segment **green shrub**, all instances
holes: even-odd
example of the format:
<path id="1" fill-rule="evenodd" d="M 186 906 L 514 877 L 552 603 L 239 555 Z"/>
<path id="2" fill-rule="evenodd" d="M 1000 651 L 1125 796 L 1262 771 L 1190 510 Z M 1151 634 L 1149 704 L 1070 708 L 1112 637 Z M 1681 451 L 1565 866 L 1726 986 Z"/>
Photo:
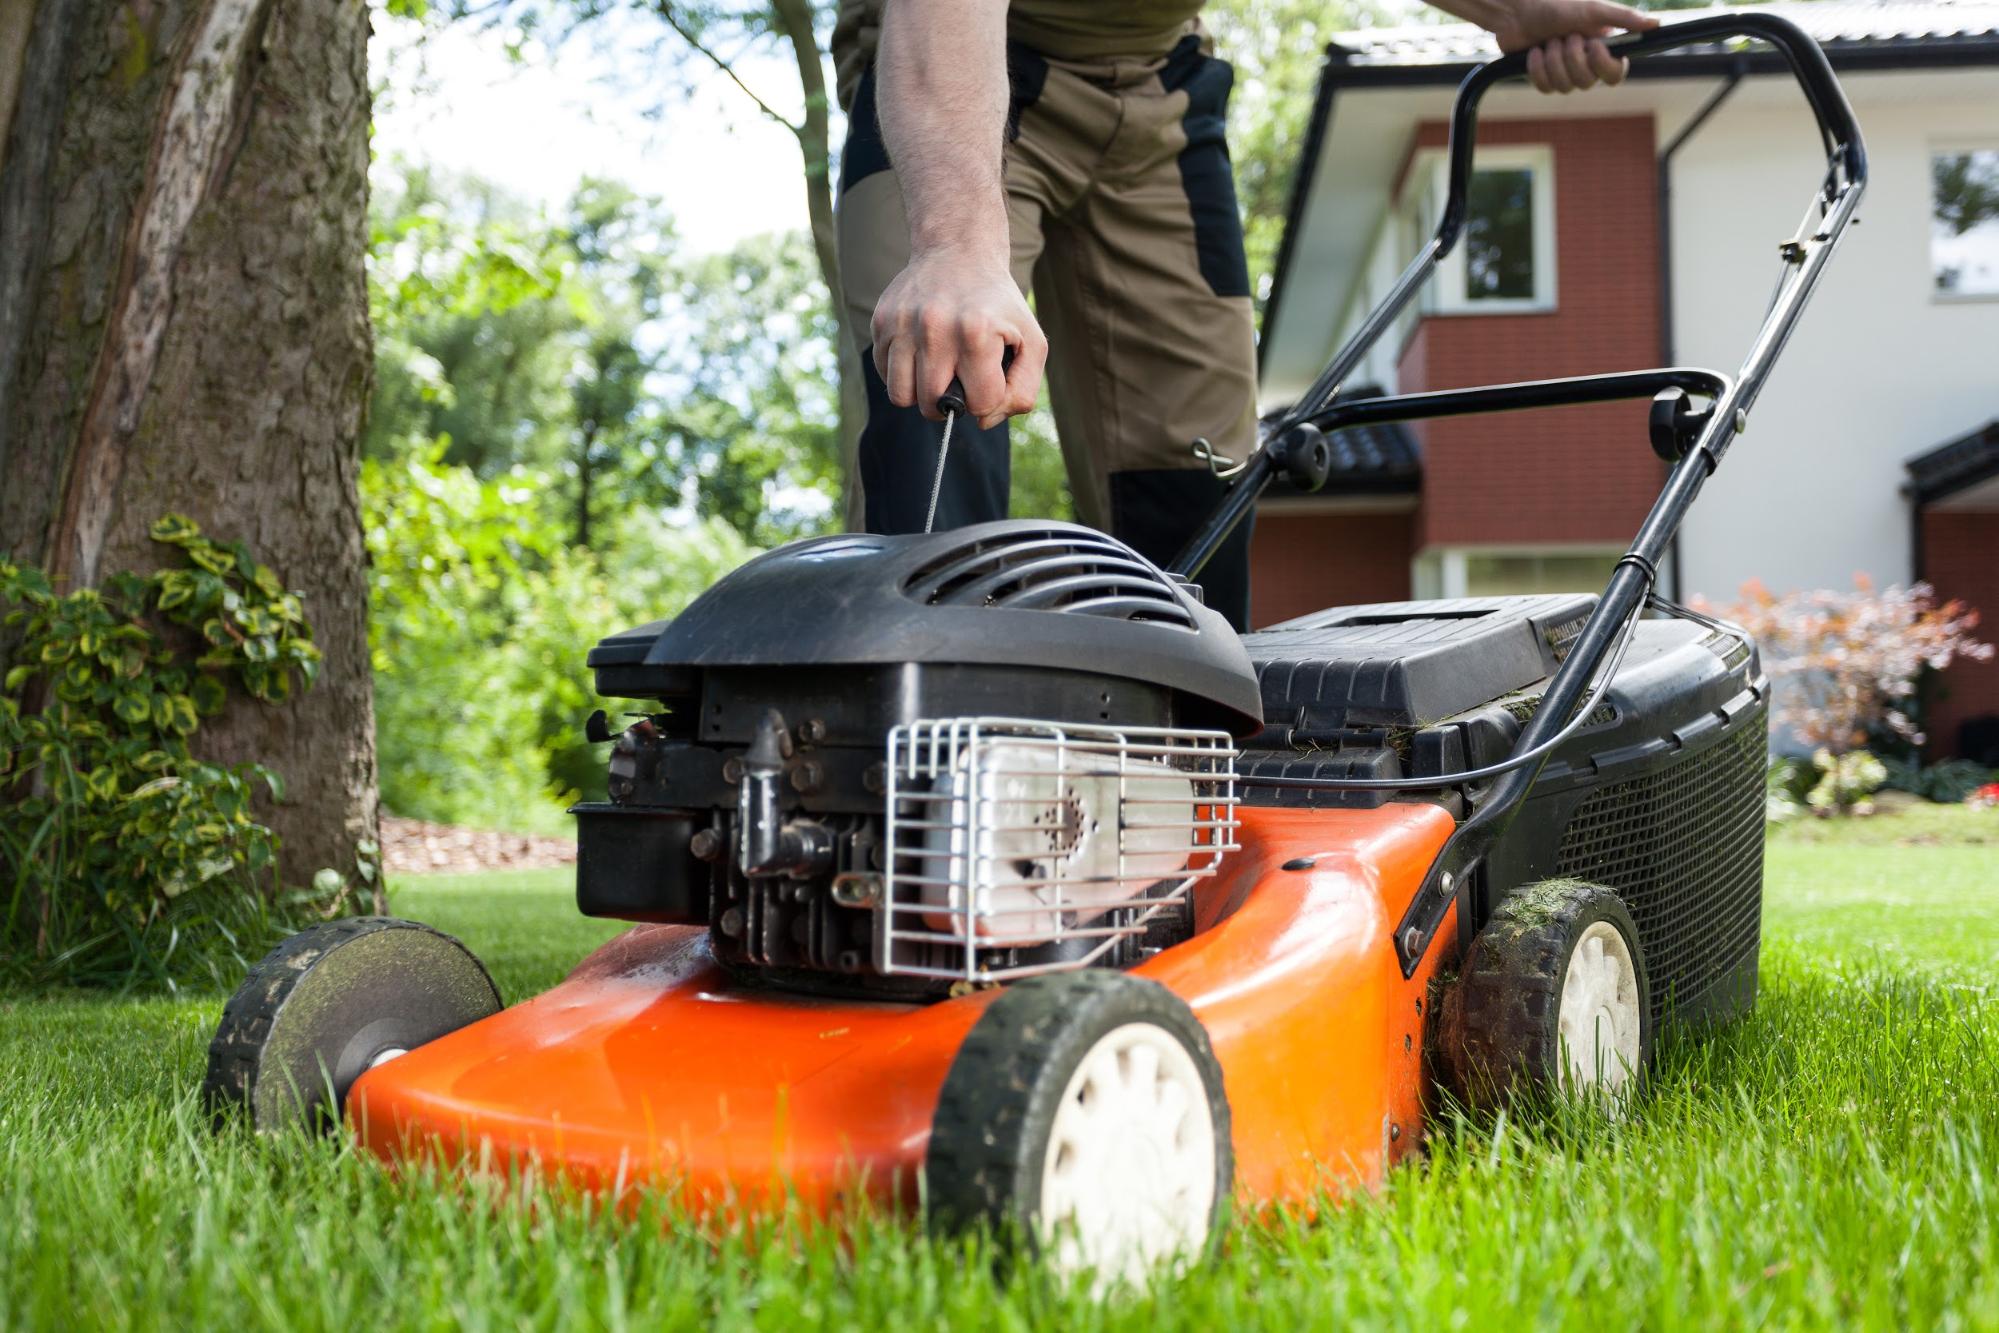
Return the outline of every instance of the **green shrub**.
<path id="1" fill-rule="evenodd" d="M 1766 775 L 1766 820 L 1773 824 L 1785 823 L 1806 811 L 1805 798 L 1817 780 L 1817 772 L 1808 761 L 1794 757 L 1772 756 Z"/>
<path id="2" fill-rule="evenodd" d="M 238 692 L 271 704 L 312 683 L 319 660 L 299 599 L 240 544 L 214 543 L 183 517 L 168 516 L 153 526 L 153 540 L 179 550 L 183 565 L 144 576 L 120 572 L 96 587 L 58 594 L 42 571 L 0 561 L 0 597 L 18 645 L 0 693 L 0 787 L 8 806 L 0 837 L 0 980 L 12 984 L 157 982 L 171 986 L 193 974 L 228 979 L 262 951 L 276 930 L 275 836 L 252 813 L 253 788 L 277 779 L 261 766 L 221 767 L 194 759 L 188 740 Z"/>
<path id="3" fill-rule="evenodd" d="M 370 641 L 376 692 L 377 752 L 383 807 L 402 816 L 524 831 L 567 832 L 563 807 L 580 796 L 601 796 L 604 757 L 582 737 L 583 720 L 599 705 L 584 655 L 605 634 L 676 613 L 699 592 L 753 552 L 732 529 L 715 519 L 676 527 L 635 513 L 603 533 L 603 554 L 566 545 L 566 531 L 547 513 L 547 479 L 521 468 L 484 482 L 469 469 L 445 464 L 435 449 L 415 456 L 363 464 L 362 493 L 371 566 Z"/>
<path id="4" fill-rule="evenodd" d="M 1994 778 L 1993 772 L 1969 759 L 1950 759 L 1926 766 L 1914 757 L 1883 759 L 1886 775 L 1883 788 L 1912 794 L 1933 802 L 1945 804 L 1961 804 L 1973 791 Z"/>
<path id="5" fill-rule="evenodd" d="M 1872 803 L 1867 798 L 1880 788 L 1886 776 L 1886 769 L 1879 759 L 1865 750 L 1855 750 L 1837 754 L 1822 748 L 1814 753 L 1812 761 L 1820 777 L 1805 797 L 1806 802 L 1813 811 L 1821 815 L 1866 814 L 1872 811 Z"/>

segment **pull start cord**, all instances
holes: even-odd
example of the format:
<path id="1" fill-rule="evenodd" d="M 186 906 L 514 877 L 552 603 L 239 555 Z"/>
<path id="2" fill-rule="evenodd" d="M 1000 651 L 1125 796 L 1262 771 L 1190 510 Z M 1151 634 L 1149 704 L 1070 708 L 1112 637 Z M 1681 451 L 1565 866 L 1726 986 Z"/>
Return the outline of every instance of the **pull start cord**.
<path id="1" fill-rule="evenodd" d="M 923 532 L 929 535 L 933 530 L 947 464 L 950 444 L 956 418 L 962 407 L 953 404 L 962 404 L 962 392 L 954 379 L 952 387 L 938 403 L 944 414 L 944 422 L 938 448 L 935 470 Z"/>
<path id="2" fill-rule="evenodd" d="M 956 419 L 967 412 L 966 391 L 960 378 L 954 376 L 944 393 L 938 398 L 936 406 L 944 421 L 939 444 L 931 494 L 924 529 L 926 535 L 933 531 L 949 454 L 949 450 Z M 1003 375 L 1010 370 L 1016 351 L 1010 344 L 1001 350 L 1001 370 Z"/>

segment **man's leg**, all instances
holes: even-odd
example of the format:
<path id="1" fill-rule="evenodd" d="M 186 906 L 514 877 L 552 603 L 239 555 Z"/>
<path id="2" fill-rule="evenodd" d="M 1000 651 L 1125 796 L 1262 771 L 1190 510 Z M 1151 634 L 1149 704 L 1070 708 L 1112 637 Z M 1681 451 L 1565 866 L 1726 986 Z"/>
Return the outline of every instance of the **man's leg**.
<path id="1" fill-rule="evenodd" d="M 859 83 L 850 113 L 848 140 L 842 159 L 837 225 L 846 324 L 858 347 L 868 409 L 857 451 L 867 530 L 881 534 L 923 531 L 937 463 L 942 427 L 925 419 L 917 407 L 895 408 L 873 360 L 869 325 L 880 294 L 909 261 L 909 238 L 901 196 L 881 139 L 875 111 L 875 77 L 871 69 Z M 954 423 L 949 459 L 937 504 L 936 527 L 944 529 L 988 521 L 1006 516 L 1010 468 L 1008 433 L 1005 424 L 985 430 L 966 419 Z"/>
<path id="2" fill-rule="evenodd" d="M 908 262 L 910 250 L 904 205 L 876 121 L 874 72 L 869 69 L 857 87 L 849 116 L 849 138 L 842 159 L 837 225 L 846 325 L 859 348 L 869 412 L 859 443 L 859 467 L 867 530 L 884 533 L 921 532 L 929 505 L 942 427 L 924 418 L 917 407 L 899 408 L 891 404 L 869 347 L 872 313 L 883 291 Z M 963 417 L 954 423 L 935 525 L 939 530 L 1005 518 L 1011 469 L 1007 425 L 983 429 Z M 1010 52 L 1014 103 L 1008 129 L 1015 142 L 1009 155 L 1006 177 L 1014 278 L 1024 289 L 1040 250 L 1044 181 L 1035 144 L 1018 139 L 1022 110 L 1038 97 L 1045 66 L 1031 52 Z"/>
<path id="3" fill-rule="evenodd" d="M 1073 477 L 1080 512 L 1161 565 L 1172 559 L 1227 489 L 1193 450 L 1195 439 L 1206 439 L 1216 453 L 1240 459 L 1255 443 L 1255 357 L 1246 265 L 1222 122 L 1233 71 L 1189 38 L 1155 75 L 1122 84 L 1122 120 L 1084 200 L 1050 227 L 1035 278 L 1037 308 L 1053 342 L 1057 327 L 1070 331 L 1067 356 L 1049 360 L 1051 394 L 1066 450 L 1083 440 L 1093 467 L 1088 477 Z M 1208 602 L 1241 628 L 1249 623 L 1247 521 L 1204 570 L 1200 580 Z"/>

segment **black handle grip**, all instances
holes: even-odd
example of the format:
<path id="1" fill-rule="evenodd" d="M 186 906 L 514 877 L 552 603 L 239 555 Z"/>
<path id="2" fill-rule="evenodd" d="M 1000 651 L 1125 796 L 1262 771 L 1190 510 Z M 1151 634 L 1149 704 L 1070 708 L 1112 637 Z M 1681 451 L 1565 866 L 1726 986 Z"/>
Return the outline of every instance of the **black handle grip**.
<path id="1" fill-rule="evenodd" d="M 1613 54 L 1636 59 L 1684 46 L 1749 38 L 1766 43 L 1784 58 L 1811 107 L 1827 146 L 1830 167 L 1843 167 L 1848 182 L 1864 182 L 1866 171 L 1863 142 L 1855 116 L 1821 46 L 1792 21 L 1765 12 L 1741 11 L 1667 23 L 1650 31 L 1622 34 L 1606 41 Z M 1475 68 L 1460 85 L 1452 116 L 1448 193 L 1438 235 L 1444 254 L 1453 246 L 1464 221 L 1472 167 L 1478 104 L 1491 85 L 1526 75 L 1527 51 L 1511 53 Z"/>
<path id="2" fill-rule="evenodd" d="M 936 405 L 939 414 L 963 414 L 968 411 L 962 380 L 954 376 L 944 393 L 939 398 Z M 1014 348 L 1010 344 L 1003 347 L 1001 358 L 1002 375 L 1010 370 L 1015 354 Z"/>

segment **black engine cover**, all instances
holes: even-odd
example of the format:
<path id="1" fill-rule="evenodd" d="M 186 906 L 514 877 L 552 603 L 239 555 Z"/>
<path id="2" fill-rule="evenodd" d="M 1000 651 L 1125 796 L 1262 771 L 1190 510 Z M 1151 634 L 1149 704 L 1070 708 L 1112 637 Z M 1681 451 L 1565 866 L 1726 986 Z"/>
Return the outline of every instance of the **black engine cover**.
<path id="1" fill-rule="evenodd" d="M 722 580 L 675 618 L 609 637 L 589 654 L 600 694 L 660 703 L 614 740 L 606 802 L 579 806 L 578 905 L 586 915 L 707 925 L 717 959 L 787 985 L 928 994 L 949 982 L 885 974 L 885 962 L 915 964 L 948 946 L 902 940 L 887 961 L 869 896 L 882 871 L 886 743 L 892 729 L 927 718 L 1000 717 L 1128 727 L 1215 728 L 1246 736 L 1262 725 L 1257 680 L 1238 635 L 1189 590 L 1119 542 L 1086 527 L 1040 522 L 1001 522 L 926 536 L 844 536 L 800 541 L 755 559 Z M 1088 938 L 1011 950 L 1007 965 L 1090 945 Z"/>
<path id="2" fill-rule="evenodd" d="M 1173 693 L 1177 724 L 1250 734 L 1263 723 L 1256 676 L 1240 641 L 1220 615 L 1202 606 L 1189 590 L 1120 542 L 1080 525 L 1010 520 L 921 536 L 842 535 L 795 542 L 751 561 L 718 582 L 677 617 L 606 638 L 588 655 L 601 695 L 666 700 L 699 694 L 701 673 L 715 669 L 878 667 L 909 663 L 1042 669 L 1103 676 L 1163 687 Z"/>

